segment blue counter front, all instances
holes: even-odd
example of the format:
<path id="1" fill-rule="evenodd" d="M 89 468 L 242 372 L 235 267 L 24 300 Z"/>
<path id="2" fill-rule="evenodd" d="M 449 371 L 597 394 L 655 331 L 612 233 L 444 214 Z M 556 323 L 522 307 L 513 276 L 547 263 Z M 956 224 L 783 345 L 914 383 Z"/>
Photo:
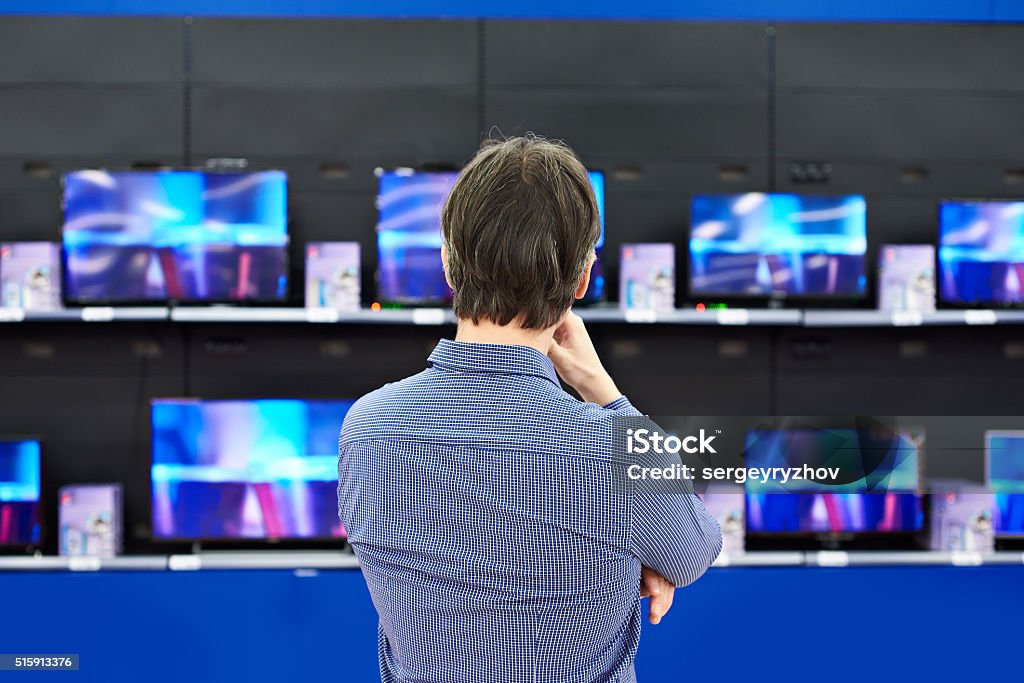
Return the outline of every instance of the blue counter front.
<path id="1" fill-rule="evenodd" d="M 1024 597 L 1024 566 L 985 566 L 973 567 L 942 566 L 813 568 L 803 567 L 714 568 L 694 586 L 678 591 L 672 611 L 658 627 L 646 625 L 636 666 L 640 683 L 679 681 L 880 681 L 1021 680 L 1024 674 L 1020 658 Z M 1 674 L 18 680 L 190 682 L 195 681 L 377 681 L 375 611 L 358 570 L 208 570 L 195 571 L 0 572 L 0 653 L 81 654 L 80 672 Z"/>

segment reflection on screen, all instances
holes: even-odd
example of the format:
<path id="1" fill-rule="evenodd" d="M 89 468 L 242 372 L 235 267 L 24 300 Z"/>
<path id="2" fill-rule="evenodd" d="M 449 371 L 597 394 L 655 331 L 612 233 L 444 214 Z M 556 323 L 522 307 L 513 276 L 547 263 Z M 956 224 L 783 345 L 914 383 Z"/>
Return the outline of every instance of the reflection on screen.
<path id="1" fill-rule="evenodd" d="M 79 303 L 168 301 L 203 301 L 214 302 L 283 300 L 287 292 L 287 220 L 286 173 L 277 171 L 238 174 L 173 171 L 110 173 L 90 170 L 71 173 L 64 177 L 64 218 L 65 298 Z"/>
<path id="2" fill-rule="evenodd" d="M 444 304 L 451 302 L 451 292 L 445 280 L 441 260 L 441 214 L 444 203 L 458 176 L 456 172 L 417 172 L 403 170 L 378 173 L 379 180 L 377 237 L 379 254 L 378 275 L 379 296 L 382 301 L 403 304 Z M 604 278 L 600 263 L 604 239 L 604 178 L 602 173 L 591 170 L 589 174 L 601 216 L 601 233 L 596 247 L 598 259 L 593 268 L 591 282 L 585 300 L 601 300 L 604 295 Z"/>
<path id="3" fill-rule="evenodd" d="M 154 535 L 161 538 L 190 539 L 327 538 L 345 535 L 337 516 L 337 442 L 342 423 L 352 401 L 270 400 L 238 401 L 156 400 L 152 406 L 152 502 Z"/>
<path id="4" fill-rule="evenodd" d="M 26 546 L 39 543 L 41 535 L 40 514 L 40 496 L 41 448 L 39 440 L 0 440 L 0 546 Z"/>
<path id="5" fill-rule="evenodd" d="M 740 195 L 696 195 L 691 202 L 690 263 L 690 287 L 693 294 L 739 296 L 859 297 L 865 295 L 866 205 L 864 197 L 857 195 L 837 197 L 749 193 Z"/>
<path id="6" fill-rule="evenodd" d="M 943 301 L 951 303 L 1001 305 L 1022 303 L 1024 298 L 1024 202 L 973 201 L 969 202 L 941 202 L 940 209 L 939 251 L 940 277 L 940 293 Z"/>
<path id="7" fill-rule="evenodd" d="M 746 467 L 839 467 L 843 475 L 837 483 L 808 480 L 781 482 L 747 481 L 747 529 L 751 532 L 775 533 L 894 532 L 918 531 L 923 525 L 922 500 L 918 494 L 920 458 L 924 440 L 923 430 L 794 429 L 790 430 L 752 430 L 747 434 Z"/>
<path id="8" fill-rule="evenodd" d="M 990 489 L 994 494 L 995 504 L 993 524 L 996 536 L 1024 536 L 1024 432 L 1004 431 L 988 431 L 985 436 L 986 440 L 986 458 L 987 482 Z"/>

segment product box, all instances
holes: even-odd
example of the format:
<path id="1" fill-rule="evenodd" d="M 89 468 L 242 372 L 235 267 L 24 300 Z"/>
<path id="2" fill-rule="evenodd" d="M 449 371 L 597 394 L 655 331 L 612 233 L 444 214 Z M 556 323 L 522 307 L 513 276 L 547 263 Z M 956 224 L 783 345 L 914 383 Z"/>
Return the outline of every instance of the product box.
<path id="1" fill-rule="evenodd" d="M 0 242 L 0 307 L 39 311 L 50 311 L 61 309 L 60 244 L 47 242 Z"/>
<path id="2" fill-rule="evenodd" d="M 675 250 L 673 244 L 651 243 L 647 244 L 624 244 L 621 248 L 620 289 L 619 302 L 622 309 L 673 310 L 675 305 Z"/>
<path id="3" fill-rule="evenodd" d="M 722 533 L 723 543 L 721 554 L 727 556 L 735 556 L 743 553 L 745 544 L 744 487 L 738 484 L 723 482 L 716 482 L 708 485 L 707 489 L 702 495 L 703 503 L 708 511 L 718 522 Z"/>
<path id="4" fill-rule="evenodd" d="M 306 286 L 305 303 L 307 308 L 325 308 L 340 311 L 354 311 L 360 309 L 360 248 L 358 242 L 317 242 L 306 244 Z"/>
<path id="5" fill-rule="evenodd" d="M 885 311 L 908 311 L 933 312 L 936 307 L 935 250 L 932 245 L 883 245 L 879 255 L 878 308 Z"/>
<path id="6" fill-rule="evenodd" d="M 122 486 L 115 484 L 64 485 L 59 492 L 59 551 L 62 556 L 114 557 L 120 554 L 122 549 Z"/>
<path id="7" fill-rule="evenodd" d="M 951 552 L 990 552 L 994 550 L 994 538 L 993 515 L 994 496 L 982 484 L 958 480 L 934 480 L 929 483 L 930 515 L 930 546 L 932 550 Z"/>

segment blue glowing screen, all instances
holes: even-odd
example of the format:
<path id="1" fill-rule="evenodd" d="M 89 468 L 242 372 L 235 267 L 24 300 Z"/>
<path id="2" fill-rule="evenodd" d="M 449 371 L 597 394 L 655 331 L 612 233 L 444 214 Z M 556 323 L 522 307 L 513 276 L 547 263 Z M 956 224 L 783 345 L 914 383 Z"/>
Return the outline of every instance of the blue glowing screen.
<path id="1" fill-rule="evenodd" d="M 338 436 L 345 416 L 353 402 L 286 399 L 209 401 L 187 400 L 157 400 L 152 403 L 152 509 L 154 537 L 186 539 L 338 538 L 345 535 L 337 516 L 337 480 Z"/>
<path id="2" fill-rule="evenodd" d="M 0 440 L 0 546 L 25 546 L 39 543 L 41 534 L 40 513 L 41 469 L 41 446 L 38 440 Z"/>
<path id="3" fill-rule="evenodd" d="M 404 171 L 380 172 L 377 203 L 379 218 L 377 229 L 378 253 L 378 284 L 380 300 L 402 304 L 447 303 L 451 301 L 451 294 L 444 277 L 441 259 L 441 214 L 444 203 L 458 176 L 457 172 L 416 172 Z M 585 299 L 600 300 L 604 297 L 605 282 L 600 263 L 604 239 L 604 175 L 592 170 L 589 175 L 601 216 L 601 234 L 596 246 L 597 260 L 592 271 L 591 283 Z"/>
<path id="4" fill-rule="evenodd" d="M 221 302 L 242 301 L 266 302 L 283 300 L 287 293 L 287 181 L 285 172 L 217 173 L 189 171 L 111 172 L 88 170 L 65 175 L 63 241 L 65 265 L 65 298 L 78 304 L 179 301 Z"/>
<path id="5" fill-rule="evenodd" d="M 690 292 L 695 295 L 747 296 L 758 297 L 780 296 L 853 298 L 866 295 L 866 202 L 863 196 L 810 196 L 790 194 L 749 193 L 740 195 L 696 195 L 691 203 L 690 262 Z"/>
<path id="6" fill-rule="evenodd" d="M 947 303 L 1001 305 L 1024 303 L 1024 201 L 1009 202 L 989 201 L 957 202 L 941 202 L 938 255 L 940 272 L 939 289 L 941 300 Z"/>

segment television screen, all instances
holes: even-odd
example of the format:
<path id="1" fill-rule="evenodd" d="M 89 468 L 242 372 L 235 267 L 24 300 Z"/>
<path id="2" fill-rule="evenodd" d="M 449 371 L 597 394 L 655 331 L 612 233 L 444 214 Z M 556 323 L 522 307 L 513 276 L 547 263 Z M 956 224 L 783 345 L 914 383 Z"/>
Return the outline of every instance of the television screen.
<path id="1" fill-rule="evenodd" d="M 111 172 L 91 170 L 70 173 L 64 177 L 64 213 L 63 238 L 65 273 L 65 300 L 81 304 L 165 302 L 276 302 L 287 296 L 287 181 L 285 172 L 219 173 L 193 171 Z"/>
<path id="2" fill-rule="evenodd" d="M 740 195 L 696 195 L 691 201 L 690 262 L 690 291 L 691 295 L 737 297 L 862 298 L 866 291 L 865 257 L 866 251 L 866 203 L 863 196 L 809 196 L 805 195 L 748 193 Z"/>
<path id="3" fill-rule="evenodd" d="M 36 311 L 53 311 L 61 308 L 60 263 L 60 244 L 48 242 L 0 242 L 0 307 L 8 307 Z"/>
<path id="4" fill-rule="evenodd" d="M 923 431 L 918 429 L 865 431 L 850 429 L 794 429 L 790 430 L 752 430 L 746 435 L 746 467 L 839 467 L 842 474 L 840 482 L 822 482 L 807 480 L 781 482 L 747 481 L 746 486 L 747 533 L 778 533 L 799 534 L 916 532 L 924 527 L 922 498 L 919 494 L 919 471 L 924 438 Z"/>
<path id="5" fill-rule="evenodd" d="M 79 556 L 112 557 L 119 555 L 122 548 L 122 490 L 120 484 L 89 484 L 85 485 L 66 485 L 59 489 L 58 535 L 59 553 L 63 556 Z"/>
<path id="6" fill-rule="evenodd" d="M 27 546 L 37 545 L 41 538 L 40 501 L 41 489 L 41 443 L 36 440 L 20 440 L 0 439 L 0 546 Z"/>
<path id="7" fill-rule="evenodd" d="M 939 291 L 942 302 L 957 305 L 984 305 L 995 306 L 1018 305 L 1024 302 L 1024 201 L 945 201 L 940 204 L 938 257 L 940 273 Z"/>
<path id="8" fill-rule="evenodd" d="M 446 304 L 451 302 L 451 293 L 445 280 L 441 260 L 441 213 L 444 203 L 458 176 L 457 172 L 415 172 L 408 170 L 378 172 L 379 188 L 377 203 L 378 279 L 379 297 L 383 302 L 402 304 Z M 601 234 L 596 246 L 597 258 L 585 300 L 596 301 L 604 298 L 604 277 L 600 262 L 604 241 L 604 178 L 602 173 L 592 170 L 589 174 L 601 216 Z"/>
<path id="9" fill-rule="evenodd" d="M 988 431 L 985 436 L 986 444 L 986 476 L 988 486 L 994 495 L 995 503 L 993 518 L 994 533 L 998 537 L 1024 537 L 1024 432 L 1004 431 Z"/>
<path id="10" fill-rule="evenodd" d="M 345 537 L 337 513 L 337 442 L 342 423 L 352 401 L 283 399 L 206 401 L 160 399 L 152 403 L 152 517 L 154 537 L 165 539 L 321 539 Z"/>
<path id="11" fill-rule="evenodd" d="M 888 311 L 910 311 L 931 312 L 935 310 L 935 248 L 931 245 L 884 245 L 880 250 L 878 292 L 878 309 Z"/>

